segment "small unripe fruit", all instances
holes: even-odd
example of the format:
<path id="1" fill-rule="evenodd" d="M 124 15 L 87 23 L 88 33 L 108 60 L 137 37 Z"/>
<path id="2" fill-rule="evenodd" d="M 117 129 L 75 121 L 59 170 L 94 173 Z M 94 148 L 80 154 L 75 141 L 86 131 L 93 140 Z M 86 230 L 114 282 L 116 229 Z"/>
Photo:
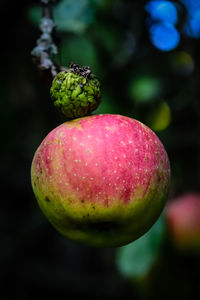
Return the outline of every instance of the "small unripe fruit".
<path id="1" fill-rule="evenodd" d="M 50 91 L 51 97 L 54 103 L 54 106 L 69 119 L 81 117 L 88 115 L 98 107 L 100 103 L 101 99 L 100 84 L 96 77 L 91 72 L 90 67 L 81 67 L 77 65 L 72 63 L 69 70 L 61 72 L 54 78 Z"/>
<path id="2" fill-rule="evenodd" d="M 194 193 L 188 193 L 176 198 L 167 205 L 166 212 L 166 217 L 168 228 L 169 236 L 172 242 L 177 249 L 187 252 L 200 253 L 200 194 Z"/>
<path id="3" fill-rule="evenodd" d="M 118 115 L 97 115 L 78 119 L 63 123 L 48 134 L 36 151 L 32 164 L 31 173 L 33 190 L 40 206 L 46 216 L 59 232 L 70 239 L 84 243 L 91 246 L 105 247 L 120 246 L 133 241 L 142 235 L 152 226 L 159 216 L 165 204 L 168 193 L 170 177 L 170 167 L 168 157 L 162 144 L 156 135 L 146 126 L 140 122 L 130 118 Z"/>

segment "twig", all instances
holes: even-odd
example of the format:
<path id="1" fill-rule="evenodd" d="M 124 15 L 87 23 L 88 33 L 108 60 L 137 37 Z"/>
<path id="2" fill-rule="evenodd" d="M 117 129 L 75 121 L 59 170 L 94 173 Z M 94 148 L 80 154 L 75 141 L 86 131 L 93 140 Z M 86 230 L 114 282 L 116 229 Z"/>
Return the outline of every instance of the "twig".
<path id="1" fill-rule="evenodd" d="M 55 27 L 55 24 L 52 17 L 52 3 L 56 1 L 52 0 L 41 0 L 42 6 L 42 18 L 40 24 L 40 29 L 42 33 L 40 37 L 37 41 L 36 44 L 37 44 L 35 48 L 33 49 L 31 53 L 33 57 L 33 60 L 39 69 L 43 71 L 50 71 L 51 75 L 53 78 L 57 75 L 58 71 L 58 69 L 51 59 L 52 55 L 57 54 L 57 48 L 53 41 L 52 34 L 53 31 Z"/>

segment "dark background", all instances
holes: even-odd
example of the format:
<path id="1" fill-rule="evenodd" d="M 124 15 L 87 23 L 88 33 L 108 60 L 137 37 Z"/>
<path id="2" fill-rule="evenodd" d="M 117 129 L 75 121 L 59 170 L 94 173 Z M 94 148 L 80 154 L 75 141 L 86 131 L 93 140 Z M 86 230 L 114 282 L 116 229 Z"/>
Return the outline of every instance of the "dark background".
<path id="1" fill-rule="evenodd" d="M 0 243 L 0 299 L 34 299 L 41 296 L 46 298 L 93 297 L 93 299 L 119 299 L 127 297 L 134 299 L 195 299 L 200 297 L 200 259 L 198 255 L 183 254 L 174 249 L 166 237 L 159 261 L 150 272 L 151 276 L 144 280 L 124 276 L 117 267 L 116 260 L 118 249 L 96 249 L 80 245 L 70 241 L 59 235 L 48 222 L 40 210 L 33 194 L 30 181 L 30 166 L 35 151 L 47 133 L 64 121 L 64 117 L 59 114 L 52 105 L 49 94 L 49 84 L 34 65 L 30 54 L 40 33 L 37 25 L 40 17 L 40 12 L 37 6 L 40 1 L 1 1 L 1 70 L 0 75 L 1 117 L 1 156 Z M 54 58 L 57 63 L 68 66 L 71 61 L 90 66 L 100 80 L 102 85 L 103 101 L 96 113 L 119 113 L 138 119 L 154 129 L 165 146 L 171 162 L 172 172 L 172 179 L 169 202 L 175 197 L 189 191 L 200 192 L 200 158 L 200 40 L 184 33 L 183 26 L 186 19 L 185 8 L 179 9 L 179 21 L 176 28 L 180 33 L 180 43 L 170 51 L 161 51 L 152 44 L 149 38 L 148 16 L 144 6 L 147 1 L 124 1 L 77 1 L 76 7 L 70 6 L 66 12 L 67 24 L 58 24 L 57 39 L 59 54 Z M 137 91 L 137 82 L 142 85 L 142 78 L 147 78 L 147 96 L 143 95 L 144 86 Z M 153 122 L 160 119 L 165 120 L 164 125 Z M 156 82 L 151 98 L 151 85 Z M 74 10 L 80 13 L 77 18 Z"/>

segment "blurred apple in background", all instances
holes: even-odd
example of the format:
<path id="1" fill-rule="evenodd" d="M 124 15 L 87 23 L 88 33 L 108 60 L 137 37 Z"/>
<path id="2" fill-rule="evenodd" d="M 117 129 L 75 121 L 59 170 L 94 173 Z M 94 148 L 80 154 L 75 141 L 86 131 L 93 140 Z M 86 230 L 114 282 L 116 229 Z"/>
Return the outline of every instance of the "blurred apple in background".
<path id="1" fill-rule="evenodd" d="M 200 253 L 200 194 L 194 193 L 188 193 L 176 198 L 171 202 L 169 202 L 166 208 L 166 219 L 168 228 L 169 236 L 175 247 L 186 252 Z"/>

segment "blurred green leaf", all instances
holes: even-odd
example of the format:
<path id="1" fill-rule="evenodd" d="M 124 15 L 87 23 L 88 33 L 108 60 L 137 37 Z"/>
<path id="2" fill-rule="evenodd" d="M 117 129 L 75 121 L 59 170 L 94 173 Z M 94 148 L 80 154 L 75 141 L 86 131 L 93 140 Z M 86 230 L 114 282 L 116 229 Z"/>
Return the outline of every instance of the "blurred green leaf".
<path id="1" fill-rule="evenodd" d="M 53 7 L 53 14 L 56 25 L 56 30 L 62 32 L 67 32 L 84 33 L 88 26 L 92 24 L 94 20 L 95 12 L 95 8 L 100 1 L 97 2 L 96 5 L 91 5 L 91 0 L 63 0 L 58 2 L 58 4 Z M 28 12 L 29 18 L 34 24 L 38 25 L 40 21 L 42 14 L 40 6 L 33 6 Z"/>
<path id="2" fill-rule="evenodd" d="M 61 62 L 64 66 L 68 66 L 72 61 L 80 65 L 86 65 L 90 66 L 93 73 L 98 74 L 99 66 L 99 61 L 93 44 L 90 39 L 85 36 L 72 35 L 74 36 L 69 36 L 65 39 L 63 41 L 61 44 L 60 48 Z"/>
<path id="3" fill-rule="evenodd" d="M 143 104 L 153 101 L 157 98 L 158 98 L 161 93 L 162 89 L 162 85 L 160 79 L 158 78 L 153 77 L 149 76 L 140 76 L 142 77 L 135 78 L 131 81 L 129 89 L 130 95 L 131 97 L 134 101 L 135 102 L 139 104 Z"/>
<path id="4" fill-rule="evenodd" d="M 187 76 L 191 75 L 194 70 L 195 64 L 193 57 L 188 53 L 184 51 L 175 51 L 177 52 L 172 52 L 170 58 L 170 62 L 169 60 L 172 69 L 174 72 L 175 73 L 182 76 Z"/>
<path id="5" fill-rule="evenodd" d="M 39 5 L 35 5 L 33 6 L 29 9 L 27 13 L 28 17 L 30 20 L 32 22 L 36 25 L 38 26 L 41 18 L 42 18 L 42 10 L 40 6 Z"/>
<path id="6" fill-rule="evenodd" d="M 134 37 L 132 33 L 115 27 L 108 26 L 108 24 L 101 24 L 101 26 L 97 26 L 95 31 L 93 34 L 95 35 L 101 46 L 101 47 L 105 49 L 108 55 L 110 55 L 110 64 L 115 65 L 121 66 L 127 63 L 131 58 L 135 50 L 136 42 Z"/>
<path id="7" fill-rule="evenodd" d="M 149 126 L 155 131 L 160 131 L 166 129 L 169 125 L 171 121 L 171 113 L 170 109 L 168 105 L 165 101 L 162 101 L 153 111 L 150 115 L 149 120 Z"/>
<path id="8" fill-rule="evenodd" d="M 70 0 L 63 0 L 57 5 L 56 5 L 53 12 L 54 12 L 55 21 L 57 25 L 57 30 L 60 31 L 69 31 L 79 33 L 83 33 L 89 25 L 93 22 L 94 18 L 94 11 L 93 7 L 90 6 L 90 1 L 88 0 L 76 0 L 78 1 Z"/>
<path id="9" fill-rule="evenodd" d="M 100 26 L 97 25 L 95 32 L 95 33 L 102 44 L 105 48 L 111 55 L 115 54 L 118 49 L 121 42 L 122 37 L 121 36 L 121 32 L 114 27 L 108 26 L 103 25 L 105 24 L 100 24 Z"/>
<path id="10" fill-rule="evenodd" d="M 120 111 L 120 107 L 115 103 L 114 102 L 111 97 L 107 94 L 103 93 L 103 95 L 101 103 L 95 112 L 95 114 L 119 114 L 121 110 Z"/>
<path id="11" fill-rule="evenodd" d="M 117 259 L 116 263 L 119 270 L 124 276 L 132 277 L 136 277 L 136 278 L 145 276 L 151 268 L 156 260 L 163 242 L 164 238 L 164 232 L 165 230 L 163 217 L 161 216 L 158 220 L 148 232 L 137 240 L 129 244 L 118 249 L 117 255 Z"/>

